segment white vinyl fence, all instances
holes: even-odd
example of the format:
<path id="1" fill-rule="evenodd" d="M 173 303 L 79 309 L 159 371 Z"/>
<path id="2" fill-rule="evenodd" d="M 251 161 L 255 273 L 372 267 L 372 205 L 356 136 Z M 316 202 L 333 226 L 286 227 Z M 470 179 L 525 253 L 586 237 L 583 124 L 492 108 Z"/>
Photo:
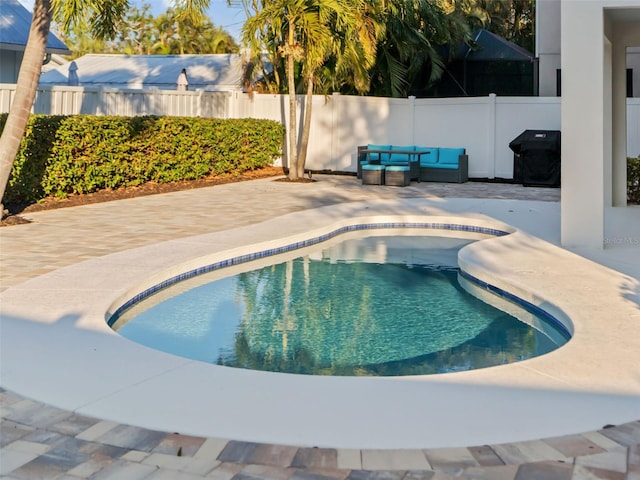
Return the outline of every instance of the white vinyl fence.
<path id="1" fill-rule="evenodd" d="M 469 156 L 469 175 L 473 178 L 513 178 L 513 154 L 507 145 L 523 131 L 529 129 L 560 130 L 561 100 L 557 97 L 477 97 L 434 99 L 398 99 L 375 97 L 347 96 L 335 94 L 330 96 L 313 96 L 311 134 L 307 163 L 307 169 L 356 172 L 356 146 L 371 143 L 381 144 L 453 147 L 465 147 Z M 121 90 L 102 88 L 50 86 L 40 88 L 33 109 L 34 113 L 52 114 L 149 115 L 196 116 L 214 118 L 263 118 L 288 123 L 288 97 L 281 95 L 251 94 L 224 92 L 144 90 Z M 640 156 L 640 98 L 630 98 L 627 102 L 627 151 L 629 156 Z M 0 84 L 0 113 L 8 110 L 15 88 L 14 84 Z M 298 97 L 298 112 L 301 117 L 304 111 L 304 96 Z"/>
<path id="2" fill-rule="evenodd" d="M 308 169 L 356 172 L 356 147 L 367 143 L 440 147 L 465 147 L 469 156 L 469 175 L 473 178 L 513 178 L 513 153 L 507 145 L 526 129 L 561 130 L 561 100 L 557 97 L 495 97 L 497 96 L 436 99 L 398 99 L 375 97 L 345 96 L 335 94 L 327 97 L 314 96 L 311 132 L 307 163 Z M 273 119 L 288 124 L 288 97 L 278 95 L 250 95 L 234 93 L 231 102 L 235 109 L 230 117 L 250 117 Z M 629 156 L 640 156 L 640 98 L 628 99 L 627 118 L 627 151 Z M 304 107 L 304 99 L 299 96 L 298 107 Z M 299 108 L 299 115 L 303 115 L 303 109 Z"/>
<path id="3" fill-rule="evenodd" d="M 143 115 L 156 115 L 225 118 L 228 105 L 229 92 L 184 91 L 149 89 L 118 89 L 98 87 L 39 86 L 32 111 L 38 114 L 65 115 L 82 114 L 136 116 Z M 15 92 L 15 84 L 0 84 L 0 113 L 8 111 Z"/>

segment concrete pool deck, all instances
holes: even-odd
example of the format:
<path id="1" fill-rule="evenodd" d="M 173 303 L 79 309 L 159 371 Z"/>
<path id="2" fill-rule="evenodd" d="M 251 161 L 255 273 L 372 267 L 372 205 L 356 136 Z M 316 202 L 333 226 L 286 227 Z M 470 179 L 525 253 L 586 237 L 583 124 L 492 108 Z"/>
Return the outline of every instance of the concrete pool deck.
<path id="1" fill-rule="evenodd" d="M 526 478 L 523 473 L 545 468 L 562 475 L 601 470 L 638 475 L 640 399 L 639 331 L 640 327 L 639 248 L 633 245 L 634 231 L 613 249 L 589 253 L 603 263 L 608 257 L 622 273 L 608 269 L 553 246 L 559 240 L 559 190 L 472 183 L 463 185 L 415 184 L 406 188 L 363 186 L 353 177 L 322 176 L 314 185 L 293 185 L 265 180 L 28 215 L 35 223 L 0 230 L 2 265 L 2 335 L 3 439 L 3 451 L 1 473 L 25 479 L 48 459 L 54 462 L 57 442 L 42 442 L 43 431 L 62 438 L 60 419 L 81 418 L 84 429 L 68 439 L 131 449 L 96 471 L 96 478 L 130 478 L 112 473 L 119 468 L 137 468 L 161 479 L 161 460 L 171 464 L 165 435 L 156 434 L 156 445 L 135 448 L 136 427 L 188 434 L 182 441 L 200 444 L 189 468 L 181 456 L 182 471 L 194 474 L 203 448 L 220 448 L 208 470 L 197 478 L 224 478 L 221 465 L 243 478 L 304 478 L 323 466 L 335 471 L 325 478 L 367 478 L 362 470 L 424 471 L 419 478 L 455 473 L 484 478 Z M 113 301 L 151 273 L 220 250 L 324 227 L 342 218 L 408 215 L 509 225 L 524 230 L 508 237 L 481 242 L 461 258 L 477 277 L 492 272 L 491 283 L 535 293 L 536 299 L 553 303 L 577 321 L 577 339 L 551 355 L 509 366 L 428 379 L 369 381 L 353 383 L 338 379 L 297 378 L 293 388 L 285 376 L 223 369 L 161 354 L 127 342 L 98 324 Z M 496 464 L 482 464 L 480 451 L 467 447 L 488 444 L 486 452 Z M 29 423 L 37 406 L 56 415 Z M 87 461 L 78 463 L 64 471 L 70 475 L 88 471 Z M 216 390 L 219 381 L 230 381 L 234 395 Z M 564 361 L 576 354 L 589 356 L 588 363 Z M 494 407 L 503 419 L 522 419 L 501 424 L 489 410 Z M 325 397 L 327 416 L 317 409 L 317 399 Z M 273 467 L 277 472 L 257 474 L 257 465 Z M 256 442 L 282 443 L 298 447 L 259 446 Z M 621 427 L 595 432 L 605 424 L 627 423 Z M 267 415 L 255 404 L 274 402 Z M 304 463 L 303 456 L 320 455 L 324 460 Z M 203 383 L 214 368 L 216 385 Z M 277 430 L 283 442 L 266 438 Z M 6 433 L 12 429 L 25 433 L 17 438 Z M 603 318 L 616 327 L 602 329 Z M 571 435 L 542 442 L 537 438 Z M 312 211 L 308 209 L 333 204 L 331 208 Z M 193 435 L 216 438 L 194 440 Z M 213 410 L 210 402 L 223 401 Z M 190 424 L 179 424 L 183 416 Z"/>

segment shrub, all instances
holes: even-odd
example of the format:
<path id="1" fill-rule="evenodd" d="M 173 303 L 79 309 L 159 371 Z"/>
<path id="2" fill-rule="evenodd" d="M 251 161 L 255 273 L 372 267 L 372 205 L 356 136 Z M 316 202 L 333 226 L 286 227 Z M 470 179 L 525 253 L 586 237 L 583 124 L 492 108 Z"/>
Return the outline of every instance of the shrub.
<path id="1" fill-rule="evenodd" d="M 14 162 L 11 174 L 4 198 L 7 203 L 20 202 L 30 203 L 45 197 L 42 181 L 46 169 L 50 161 L 53 141 L 61 122 L 65 117 L 56 116 L 32 115 L 27 125 L 18 153 Z M 0 117 L 0 132 L 4 129 L 7 115 L 3 113 Z"/>
<path id="2" fill-rule="evenodd" d="M 31 115 L 4 199 L 8 203 L 31 203 L 52 194 L 61 197 L 74 193 L 88 193 L 103 189 L 138 185 L 152 181 L 162 183 L 175 181 L 199 179 L 210 175 L 239 173 L 268 165 L 281 155 L 285 129 L 278 122 L 254 119 L 214 119 L 146 116 L 142 117 L 93 116 L 89 115 L 60 116 Z M 4 125 L 7 115 L 0 115 L 0 131 Z"/>
<path id="3" fill-rule="evenodd" d="M 636 204 L 640 205 L 640 156 L 633 158 L 627 158 L 627 192 L 628 202 L 632 204 Z"/>

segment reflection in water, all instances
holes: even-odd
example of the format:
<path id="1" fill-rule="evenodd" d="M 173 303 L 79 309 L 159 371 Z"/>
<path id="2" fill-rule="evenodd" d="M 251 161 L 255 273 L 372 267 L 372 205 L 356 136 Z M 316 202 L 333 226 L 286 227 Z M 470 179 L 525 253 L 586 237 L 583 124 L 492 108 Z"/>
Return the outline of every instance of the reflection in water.
<path id="1" fill-rule="evenodd" d="M 471 369 L 516 361 L 544 353 L 557 347 L 550 341 L 525 324 L 467 294 L 457 284 L 457 269 L 358 263 L 352 264 L 300 259 L 238 276 L 238 290 L 247 301 L 244 318 L 238 330 L 233 348 L 221 353 L 216 363 L 222 365 L 261 370 L 306 374 L 337 375 L 395 375 L 428 374 Z M 302 278 L 305 264 L 309 269 L 312 280 L 308 285 Z"/>
<path id="2" fill-rule="evenodd" d="M 226 366 L 290 373 L 325 375 L 408 375 L 431 374 L 479 368 L 522 360 L 546 353 L 558 347 L 552 340 L 528 325 L 468 294 L 459 285 L 457 268 L 412 263 L 419 256 L 422 261 L 434 254 L 422 239 L 418 249 L 409 248 L 403 242 L 397 251 L 409 252 L 411 259 L 388 263 L 365 262 L 328 255 L 307 256 L 208 283 L 184 292 L 141 313 L 119 328 L 119 333 L 137 342 L 182 356 Z M 385 241 L 385 258 L 399 258 L 391 240 Z"/>

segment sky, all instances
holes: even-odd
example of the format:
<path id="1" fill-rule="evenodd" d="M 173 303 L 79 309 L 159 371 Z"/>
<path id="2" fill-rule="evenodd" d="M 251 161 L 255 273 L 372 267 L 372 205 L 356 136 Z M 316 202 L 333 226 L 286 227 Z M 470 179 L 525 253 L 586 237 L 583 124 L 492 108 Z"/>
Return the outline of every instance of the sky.
<path id="1" fill-rule="evenodd" d="M 244 10 L 240 7 L 229 7 L 226 0 L 210 0 L 210 6 L 207 13 L 214 25 L 223 28 L 238 40 L 240 36 L 240 31 L 245 19 Z M 154 15 L 162 14 L 171 4 L 172 0 L 129 0 L 132 5 L 140 6 L 144 3 L 149 4 Z M 20 2 L 31 11 L 33 6 L 33 0 L 20 0 Z"/>
<path id="2" fill-rule="evenodd" d="M 222 27 L 238 40 L 241 29 L 245 19 L 245 15 L 243 10 L 240 6 L 232 7 L 227 6 L 227 0 L 210 0 L 210 6 L 207 13 L 214 25 Z M 152 13 L 155 15 L 162 13 L 173 3 L 169 0 L 129 0 L 133 4 L 139 6 L 145 3 L 150 5 Z"/>

